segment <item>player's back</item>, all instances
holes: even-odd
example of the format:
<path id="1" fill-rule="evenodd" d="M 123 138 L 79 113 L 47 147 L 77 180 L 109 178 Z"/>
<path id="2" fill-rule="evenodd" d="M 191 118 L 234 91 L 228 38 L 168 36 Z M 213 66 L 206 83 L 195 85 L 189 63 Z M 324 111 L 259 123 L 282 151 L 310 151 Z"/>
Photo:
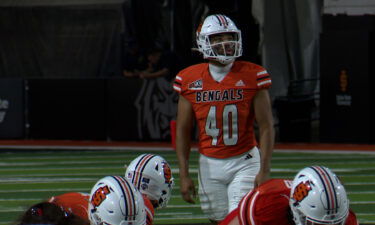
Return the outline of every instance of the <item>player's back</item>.
<path id="1" fill-rule="evenodd" d="M 66 212 L 69 212 L 74 214 L 86 220 L 88 220 L 88 216 L 87 209 L 88 211 L 89 194 L 85 193 L 74 192 L 71 192 L 51 197 L 48 201 L 56 204 L 63 208 Z"/>
<path id="2" fill-rule="evenodd" d="M 272 225 L 276 224 L 281 225 L 290 225 L 294 223 L 289 220 L 291 220 L 289 208 L 289 196 L 291 184 L 291 181 L 287 180 L 279 179 L 271 179 L 261 185 L 257 188 L 247 194 L 241 201 L 238 206 L 239 212 L 238 216 L 241 225 Z"/>

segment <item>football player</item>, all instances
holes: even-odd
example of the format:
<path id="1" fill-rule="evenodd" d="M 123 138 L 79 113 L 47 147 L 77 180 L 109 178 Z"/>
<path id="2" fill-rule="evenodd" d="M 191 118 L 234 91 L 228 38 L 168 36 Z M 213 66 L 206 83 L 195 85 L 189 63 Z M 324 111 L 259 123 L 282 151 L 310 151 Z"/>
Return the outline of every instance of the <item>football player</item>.
<path id="1" fill-rule="evenodd" d="M 300 170 L 293 180 L 275 179 L 269 180 L 244 196 L 237 209 L 233 210 L 219 225 L 269 225 L 273 224 L 284 225 L 359 225 L 354 212 L 349 209 L 349 201 L 344 187 L 335 174 L 328 168 L 321 166 L 312 166 Z"/>
<path id="2" fill-rule="evenodd" d="M 98 181 L 93 187 L 90 194 L 88 212 L 91 225 L 101 225 L 105 224 L 116 225 L 139 225 L 152 224 L 152 218 L 150 218 L 144 203 L 144 200 L 141 194 L 134 186 L 134 185 L 122 177 L 118 176 L 106 176 Z"/>
<path id="3" fill-rule="evenodd" d="M 172 191 L 174 184 L 174 180 L 170 166 L 168 162 L 162 157 L 158 155 L 150 154 L 142 154 L 132 161 L 130 163 L 127 167 L 125 173 L 125 177 L 129 182 L 133 183 L 136 188 L 145 196 L 149 199 L 155 209 L 160 208 L 166 207 L 170 199 Z"/>
<path id="4" fill-rule="evenodd" d="M 180 172 L 180 189 L 183 199 L 194 204 L 195 186 L 189 174 L 189 162 L 190 144 L 193 122 L 195 120 L 199 129 L 199 195 L 202 210 L 213 223 L 220 221 L 232 210 L 236 208 L 241 198 L 251 189 L 269 179 L 270 163 L 274 142 L 274 134 L 272 112 L 268 89 L 271 84 L 271 79 L 266 69 L 253 63 L 245 61 L 235 60 L 242 55 L 242 45 L 241 32 L 230 18 L 224 15 L 216 14 L 207 17 L 198 29 L 196 39 L 198 49 L 208 62 L 194 65 L 179 72 L 176 77 L 173 86 L 174 90 L 179 93 L 178 109 L 176 127 L 176 151 L 178 159 Z M 259 150 L 253 127 L 256 120 L 259 128 Z"/>
<path id="5" fill-rule="evenodd" d="M 68 213 L 73 214 L 90 221 L 91 225 L 101 225 L 105 224 L 118 225 L 124 225 L 128 224 L 137 225 L 151 225 L 153 222 L 154 212 L 151 202 L 138 191 L 134 186 L 134 185 L 122 177 L 118 176 L 107 176 L 97 181 L 93 187 L 90 194 L 74 192 L 67 193 L 50 198 L 49 202 L 57 205 L 64 209 Z"/>

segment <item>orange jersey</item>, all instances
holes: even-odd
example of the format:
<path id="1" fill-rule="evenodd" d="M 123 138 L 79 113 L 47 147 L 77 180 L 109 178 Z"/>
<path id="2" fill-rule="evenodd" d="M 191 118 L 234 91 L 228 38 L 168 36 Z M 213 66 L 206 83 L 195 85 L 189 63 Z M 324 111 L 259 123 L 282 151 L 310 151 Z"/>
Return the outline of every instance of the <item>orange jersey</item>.
<path id="1" fill-rule="evenodd" d="M 88 220 L 88 211 L 87 213 L 89 200 L 90 195 L 86 193 L 70 192 L 71 193 L 67 193 L 60 195 L 51 197 L 48 201 L 56 204 L 63 208 L 66 212 L 72 213 L 86 220 Z"/>
<path id="2" fill-rule="evenodd" d="M 210 76 L 208 63 L 204 63 L 191 66 L 179 72 L 176 77 L 175 82 L 173 86 L 174 90 L 187 99 L 192 105 L 197 123 L 199 128 L 199 149 L 200 153 L 209 157 L 220 158 L 226 158 L 242 154 L 257 145 L 253 128 L 254 119 L 254 114 L 252 106 L 253 98 L 259 90 L 269 88 L 271 84 L 271 80 L 269 75 L 263 67 L 249 62 L 241 61 L 235 61 L 230 71 L 221 82 L 217 82 Z"/>
<path id="3" fill-rule="evenodd" d="M 144 200 L 144 204 L 146 209 L 147 216 L 146 221 L 146 225 L 151 225 L 153 224 L 154 212 L 154 208 L 151 202 L 147 197 L 147 196 L 142 194 Z"/>
<path id="4" fill-rule="evenodd" d="M 291 213 L 289 207 L 289 197 L 291 189 L 292 181 L 280 179 L 272 179 L 262 184 L 257 188 L 245 195 L 239 204 L 237 209 L 231 212 L 219 225 L 224 225 L 228 224 L 237 217 L 239 220 L 240 225 L 272 225 L 276 224 L 281 225 L 294 225 Z M 350 209 L 345 225 L 358 225 L 355 214 Z"/>

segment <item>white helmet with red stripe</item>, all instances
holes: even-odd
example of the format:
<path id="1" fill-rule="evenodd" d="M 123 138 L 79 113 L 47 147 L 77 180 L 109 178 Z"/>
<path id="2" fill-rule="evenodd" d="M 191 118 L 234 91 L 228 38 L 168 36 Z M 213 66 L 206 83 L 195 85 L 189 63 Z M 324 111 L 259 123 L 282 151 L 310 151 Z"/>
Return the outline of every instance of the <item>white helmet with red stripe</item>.
<path id="1" fill-rule="evenodd" d="M 224 15 L 218 14 L 208 16 L 197 30 L 196 39 L 198 50 L 202 53 L 204 58 L 208 59 L 215 60 L 225 65 L 231 63 L 238 57 L 242 56 L 242 43 L 241 32 L 230 18 Z M 213 42 L 212 37 L 221 34 L 231 34 L 231 40 L 225 40 Z"/>
<path id="2" fill-rule="evenodd" d="M 290 205 L 296 225 L 315 224 L 325 224 L 344 225 L 349 212 L 349 201 L 344 187 L 334 173 L 328 168 L 321 166 L 313 166 L 302 169 L 294 178 L 290 198 Z"/>
<path id="3" fill-rule="evenodd" d="M 91 225 L 142 225 L 146 224 L 146 211 L 142 195 L 132 184 L 122 177 L 118 176 L 106 176 L 98 181 L 93 187 L 90 194 L 88 212 Z"/>
<path id="4" fill-rule="evenodd" d="M 160 207 L 162 208 L 166 206 L 170 198 L 173 186 L 174 186 L 174 181 L 171 169 L 167 161 L 162 157 L 157 155 L 149 154 L 142 154 L 132 161 L 126 169 L 125 176 L 128 180 L 134 184 L 134 185 L 141 193 L 146 195 L 151 201 L 155 208 Z"/>

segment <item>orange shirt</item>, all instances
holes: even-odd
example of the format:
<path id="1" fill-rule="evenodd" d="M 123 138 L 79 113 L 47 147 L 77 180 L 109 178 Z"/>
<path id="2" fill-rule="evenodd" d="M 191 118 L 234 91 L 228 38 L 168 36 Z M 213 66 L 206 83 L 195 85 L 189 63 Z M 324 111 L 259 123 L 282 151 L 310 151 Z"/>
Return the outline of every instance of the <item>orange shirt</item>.
<path id="1" fill-rule="evenodd" d="M 146 210 L 147 215 L 146 222 L 147 225 L 151 225 L 153 224 L 154 212 L 154 208 L 151 202 L 147 197 L 147 196 L 142 194 L 144 201 L 144 203 Z"/>
<path id="2" fill-rule="evenodd" d="M 271 179 L 262 184 L 257 188 L 245 195 L 239 204 L 237 209 L 233 210 L 219 225 L 227 225 L 238 216 L 240 225 L 272 225 L 276 224 L 281 225 L 294 225 L 294 223 L 289 212 L 289 197 L 291 189 L 292 181 L 280 179 Z M 345 225 L 358 225 L 356 217 L 353 211 L 350 210 Z"/>
<path id="3" fill-rule="evenodd" d="M 218 82 L 213 79 L 209 73 L 209 68 L 208 63 L 204 63 L 191 66 L 179 72 L 176 77 L 175 82 L 173 86 L 174 90 L 187 99 L 192 105 L 197 123 L 199 128 L 199 149 L 200 153 L 209 157 L 220 158 L 226 158 L 242 154 L 257 145 L 253 128 L 254 118 L 254 114 L 252 106 L 253 98 L 259 90 L 269 88 L 271 84 L 271 80 L 269 75 L 263 67 L 249 62 L 241 61 L 235 61 L 230 71 L 222 81 Z"/>
<path id="4" fill-rule="evenodd" d="M 72 192 L 68 193 L 67 193 L 60 195 L 51 197 L 48 201 L 56 204 L 63 208 L 66 212 L 72 213 L 86 220 L 88 220 L 88 211 L 87 213 L 89 200 L 90 195 L 86 193 Z"/>

